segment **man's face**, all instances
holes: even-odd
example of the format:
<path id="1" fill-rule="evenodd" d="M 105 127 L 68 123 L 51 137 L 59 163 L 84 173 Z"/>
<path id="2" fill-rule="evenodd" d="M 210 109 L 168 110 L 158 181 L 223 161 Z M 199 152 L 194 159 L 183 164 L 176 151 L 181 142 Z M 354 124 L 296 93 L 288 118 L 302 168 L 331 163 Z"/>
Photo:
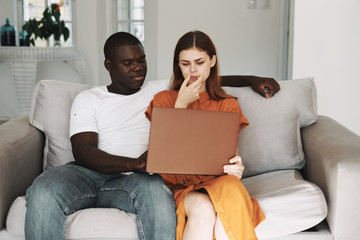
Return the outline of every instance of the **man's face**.
<path id="1" fill-rule="evenodd" d="M 129 95 L 139 91 L 144 82 L 146 75 L 147 71 L 147 67 L 146 58 L 142 45 L 138 44 L 139 45 L 126 45 L 116 48 L 114 53 L 112 61 L 108 59 L 105 60 L 105 67 L 109 72 L 111 77 L 112 83 L 108 88 L 110 92 L 127 95 Z"/>

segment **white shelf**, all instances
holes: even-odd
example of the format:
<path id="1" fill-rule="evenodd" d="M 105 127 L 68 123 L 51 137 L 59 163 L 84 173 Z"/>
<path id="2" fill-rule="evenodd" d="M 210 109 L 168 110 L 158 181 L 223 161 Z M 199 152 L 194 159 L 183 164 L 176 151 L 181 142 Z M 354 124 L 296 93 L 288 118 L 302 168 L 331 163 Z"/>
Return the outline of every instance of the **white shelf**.
<path id="1" fill-rule="evenodd" d="M 59 61 L 66 64 L 66 66 L 72 68 L 77 74 L 80 83 L 86 83 L 86 70 L 84 62 L 76 47 L 0 47 L 0 65 L 8 62 L 10 65 L 10 71 L 11 81 L 15 89 L 16 96 L 18 107 L 17 113 L 5 105 L 12 105 L 6 103 L 4 99 L 1 99 L 0 112 L 5 113 L 10 112 L 9 116 L 10 118 L 18 116 L 27 115 L 29 111 L 31 102 L 32 92 L 37 81 L 42 79 L 38 79 L 37 75 L 39 71 L 39 67 L 40 63 L 45 63 L 54 62 L 55 67 Z M 54 78 L 61 79 L 61 76 L 56 76 Z M 63 80 L 67 81 L 65 75 Z M 7 76 L 0 73 L 0 75 Z M 68 79 L 72 81 L 74 79 Z"/>

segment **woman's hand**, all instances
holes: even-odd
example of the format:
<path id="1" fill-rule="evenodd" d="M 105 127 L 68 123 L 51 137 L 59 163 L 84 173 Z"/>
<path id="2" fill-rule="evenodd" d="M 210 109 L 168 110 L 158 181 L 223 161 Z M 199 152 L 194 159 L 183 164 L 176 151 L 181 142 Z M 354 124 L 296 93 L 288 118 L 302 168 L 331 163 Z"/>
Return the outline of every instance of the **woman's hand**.
<path id="1" fill-rule="evenodd" d="M 185 78 L 179 90 L 178 96 L 176 101 L 175 104 L 175 108 L 185 108 L 191 103 L 199 99 L 199 90 L 201 86 L 202 82 L 201 76 L 194 82 L 188 85 L 189 79 L 190 81 L 190 75 L 188 75 L 186 79 Z"/>
<path id="2" fill-rule="evenodd" d="M 241 179 L 243 174 L 244 168 L 241 157 L 237 155 L 231 159 L 229 161 L 230 164 L 226 165 L 224 165 L 224 173 L 229 174 L 227 175 L 232 175 L 236 176 L 240 179 Z"/>

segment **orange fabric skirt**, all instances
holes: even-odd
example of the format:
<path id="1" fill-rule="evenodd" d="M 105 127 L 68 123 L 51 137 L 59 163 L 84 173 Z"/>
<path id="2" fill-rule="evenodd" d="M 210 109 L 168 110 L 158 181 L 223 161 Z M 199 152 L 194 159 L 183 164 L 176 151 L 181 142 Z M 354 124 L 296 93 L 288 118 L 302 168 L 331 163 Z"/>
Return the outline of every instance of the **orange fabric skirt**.
<path id="1" fill-rule="evenodd" d="M 219 177 L 211 176 L 162 174 L 161 174 L 168 186 L 173 192 L 176 205 L 177 222 L 176 237 L 177 240 L 181 240 L 186 222 L 186 218 L 184 204 L 185 195 L 192 191 L 196 191 L 202 189 L 206 190 L 213 204 L 215 210 L 220 219 L 229 240 L 244 240 L 257 239 L 254 228 L 265 219 L 264 215 L 257 200 L 250 198 L 249 194 L 241 182 L 236 176 L 228 175 L 224 175 Z"/>

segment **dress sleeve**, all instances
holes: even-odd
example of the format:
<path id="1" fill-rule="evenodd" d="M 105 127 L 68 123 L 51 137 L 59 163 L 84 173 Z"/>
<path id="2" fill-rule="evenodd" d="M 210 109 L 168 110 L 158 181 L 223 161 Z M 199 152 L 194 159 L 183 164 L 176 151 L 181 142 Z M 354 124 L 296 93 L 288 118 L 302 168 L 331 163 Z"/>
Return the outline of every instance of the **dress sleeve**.
<path id="1" fill-rule="evenodd" d="M 156 107 L 174 107 L 177 96 L 177 92 L 175 91 L 166 90 L 156 94 L 153 99 L 150 103 L 146 111 L 145 110 L 145 115 L 148 120 L 151 121 L 152 111 L 153 108 Z"/>
<path id="2" fill-rule="evenodd" d="M 227 112 L 233 112 L 241 114 L 239 127 L 239 131 L 248 126 L 249 124 L 248 120 L 246 118 L 242 112 L 240 107 L 239 104 L 236 99 L 228 99 L 227 103 L 225 105 L 225 109 L 223 109 Z"/>
<path id="3" fill-rule="evenodd" d="M 151 122 L 152 108 L 153 110 L 154 104 L 154 98 L 150 103 L 146 111 L 145 110 L 145 115 L 147 119 Z"/>

